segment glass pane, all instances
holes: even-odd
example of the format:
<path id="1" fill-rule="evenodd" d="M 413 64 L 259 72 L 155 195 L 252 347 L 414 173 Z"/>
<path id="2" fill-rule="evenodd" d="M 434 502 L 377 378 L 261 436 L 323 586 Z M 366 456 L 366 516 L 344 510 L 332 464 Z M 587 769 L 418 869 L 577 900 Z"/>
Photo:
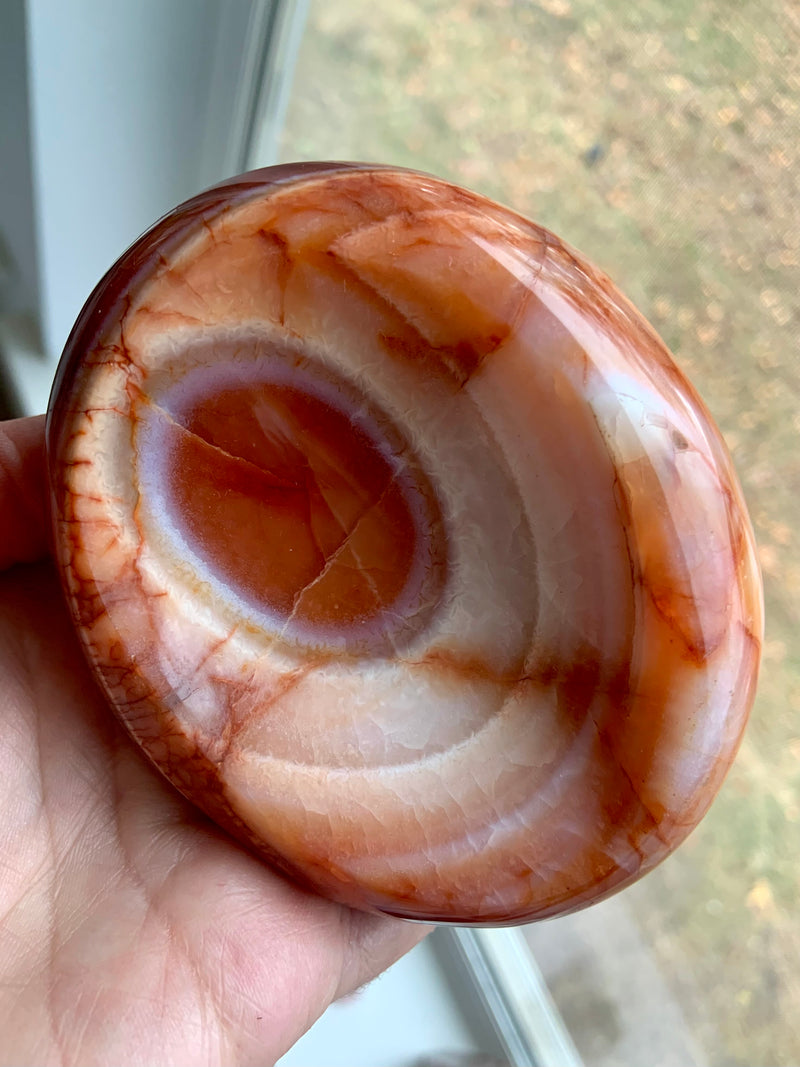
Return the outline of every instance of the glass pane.
<path id="1" fill-rule="evenodd" d="M 800 623 L 800 362 L 797 357 L 800 239 L 799 152 L 800 138 L 800 25 L 796 6 L 783 0 L 602 0 L 453 0 L 398 0 L 377 10 L 371 0 L 312 0 L 282 144 L 282 159 L 336 158 L 391 162 L 430 171 L 500 199 L 554 230 L 604 268 L 658 328 L 720 422 L 742 478 L 756 527 L 766 583 L 768 638 L 757 706 L 740 757 L 709 817 L 676 855 L 635 889 L 583 915 L 531 928 L 528 936 L 581 1051 L 591 1063 L 787 1064 L 800 1062 L 800 939 L 798 865 L 800 838 L 800 656 L 794 636 Z"/>

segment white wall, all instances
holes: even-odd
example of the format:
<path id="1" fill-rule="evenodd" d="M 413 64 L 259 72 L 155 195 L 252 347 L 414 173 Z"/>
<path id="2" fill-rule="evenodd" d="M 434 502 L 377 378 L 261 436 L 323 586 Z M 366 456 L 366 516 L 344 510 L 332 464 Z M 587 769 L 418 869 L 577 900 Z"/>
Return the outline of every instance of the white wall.
<path id="1" fill-rule="evenodd" d="M 4 0 L 0 7 L 0 314 L 17 315 L 34 312 L 38 302 L 38 286 L 35 250 L 34 216 L 28 114 L 27 70 L 25 40 L 25 0 Z"/>
<path id="2" fill-rule="evenodd" d="M 43 342 L 47 354 L 58 354 L 86 297 L 110 264 L 157 217 L 197 190 L 219 4 L 214 0 L 137 0 L 133 4 L 103 0 L 28 0 L 28 66 Z"/>

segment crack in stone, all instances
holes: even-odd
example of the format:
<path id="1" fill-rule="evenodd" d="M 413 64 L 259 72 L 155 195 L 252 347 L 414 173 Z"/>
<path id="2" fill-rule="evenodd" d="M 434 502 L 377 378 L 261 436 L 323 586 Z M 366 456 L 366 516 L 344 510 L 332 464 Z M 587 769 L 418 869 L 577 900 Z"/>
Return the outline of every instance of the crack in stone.
<path id="1" fill-rule="evenodd" d="M 142 392 L 141 399 L 178 431 L 201 442 L 219 456 L 250 469 L 273 481 L 271 488 L 278 492 L 297 495 L 305 505 L 305 520 L 310 537 L 321 561 L 319 572 L 294 594 L 292 608 L 281 630 L 281 638 L 297 618 L 302 598 L 329 573 L 367 517 L 380 507 L 389 492 L 397 483 L 401 473 L 396 470 L 390 473 L 377 498 L 369 500 L 348 526 L 332 505 L 308 456 L 297 450 L 303 459 L 304 482 L 286 482 L 266 467 L 237 455 L 210 441 L 200 433 L 185 426 L 167 409 Z M 340 528 L 342 536 L 338 544 L 326 553 L 320 544 L 314 527 L 309 479 L 313 482 L 331 518 Z M 381 599 L 377 584 L 354 551 L 354 556 L 364 578 L 378 604 Z M 266 428 L 260 420 L 258 420 L 267 437 L 275 437 Z M 337 473 L 347 478 L 348 472 L 336 467 Z"/>
<path id="2" fill-rule="evenodd" d="M 163 416 L 168 423 L 184 434 L 201 442 L 216 454 L 226 459 L 249 468 L 270 479 L 275 479 L 272 488 L 278 490 L 282 489 L 288 492 L 305 492 L 307 486 L 281 479 L 268 469 L 252 461 L 237 455 L 210 441 L 200 433 L 185 426 L 167 409 L 142 392 L 141 397 L 153 410 Z"/>
<path id="3" fill-rule="evenodd" d="M 321 582 L 335 565 L 338 559 L 369 514 L 381 505 L 387 494 L 396 482 L 398 476 L 393 474 L 376 500 L 369 504 L 361 514 L 356 518 L 349 531 L 341 524 L 345 535 L 342 541 L 328 557 L 319 574 L 294 595 L 292 609 L 281 631 L 281 636 L 285 635 L 287 629 L 295 619 L 300 606 L 301 599 L 312 589 Z M 369 569 L 363 565 L 354 550 L 353 555 L 365 579 L 377 601 L 381 600 L 376 584 L 369 574 Z"/>

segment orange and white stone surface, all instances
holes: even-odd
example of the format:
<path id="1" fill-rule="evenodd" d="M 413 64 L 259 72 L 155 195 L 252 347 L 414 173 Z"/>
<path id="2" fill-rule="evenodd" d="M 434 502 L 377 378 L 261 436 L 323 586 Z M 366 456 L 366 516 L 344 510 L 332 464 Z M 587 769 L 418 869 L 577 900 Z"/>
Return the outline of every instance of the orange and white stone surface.
<path id="1" fill-rule="evenodd" d="M 669 854 L 703 816 L 735 754 L 753 697 L 762 633 L 761 590 L 750 525 L 725 446 L 702 403 L 650 327 L 603 275 L 551 234 L 504 208 L 433 178 L 390 168 L 299 164 L 245 175 L 184 205 L 141 238 L 100 283 L 74 328 L 59 372 L 48 427 L 55 542 L 66 594 L 89 661 L 114 710 L 158 768 L 217 821 L 288 874 L 341 902 L 410 918 L 469 923 L 520 922 L 579 908 L 628 884 Z"/>

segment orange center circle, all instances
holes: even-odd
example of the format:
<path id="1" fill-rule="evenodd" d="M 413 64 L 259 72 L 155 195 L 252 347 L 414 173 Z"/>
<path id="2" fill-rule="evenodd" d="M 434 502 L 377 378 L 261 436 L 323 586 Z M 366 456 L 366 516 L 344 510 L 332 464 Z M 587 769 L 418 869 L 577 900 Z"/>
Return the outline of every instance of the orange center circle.
<path id="1" fill-rule="evenodd" d="M 443 523 L 433 486 L 394 423 L 326 369 L 322 375 L 308 361 L 293 359 L 271 376 L 269 359 L 243 378 L 211 367 L 205 384 L 197 373 L 190 391 L 167 393 L 153 409 L 163 420 L 159 445 L 170 457 L 161 459 L 164 499 L 187 545 L 229 590 L 276 619 L 285 637 L 323 642 L 355 652 L 392 653 L 430 620 L 446 581 L 446 547 Z"/>

